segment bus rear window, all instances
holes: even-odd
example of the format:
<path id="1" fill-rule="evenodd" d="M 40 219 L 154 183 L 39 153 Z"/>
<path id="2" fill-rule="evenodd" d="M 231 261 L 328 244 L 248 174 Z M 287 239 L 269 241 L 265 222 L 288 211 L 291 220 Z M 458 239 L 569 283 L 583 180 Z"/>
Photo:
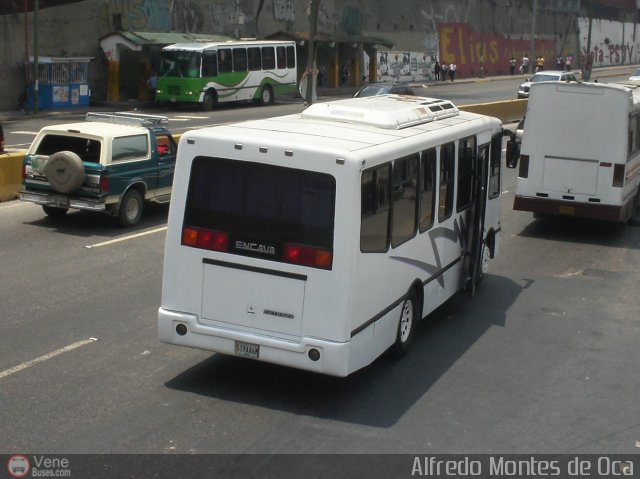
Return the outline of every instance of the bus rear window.
<path id="1" fill-rule="evenodd" d="M 242 161 L 208 157 L 198 157 L 193 160 L 184 218 L 183 231 L 215 231 L 216 238 L 223 237 L 225 241 L 218 241 L 228 253 L 279 261 L 291 262 L 291 245 L 300 246 L 305 253 L 310 251 L 317 256 L 323 253 L 324 265 L 305 264 L 330 269 L 331 265 L 326 265 L 326 258 L 331 258 L 333 250 L 335 195 L 335 179 L 328 174 Z"/>

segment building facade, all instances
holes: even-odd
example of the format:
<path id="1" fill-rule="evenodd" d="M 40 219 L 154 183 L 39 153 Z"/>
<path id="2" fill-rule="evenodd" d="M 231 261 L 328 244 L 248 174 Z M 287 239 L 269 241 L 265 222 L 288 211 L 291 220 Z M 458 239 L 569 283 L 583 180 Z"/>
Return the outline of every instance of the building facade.
<path id="1" fill-rule="evenodd" d="M 339 70 L 345 65 L 350 71 L 348 82 L 354 86 L 377 75 L 379 52 L 386 51 L 399 58 L 397 67 L 411 72 L 414 57 L 416 76 L 427 77 L 434 60 L 457 64 L 457 77 L 506 74 L 512 56 L 519 61 L 524 54 L 545 57 L 546 66 L 555 65 L 556 56 L 573 56 L 579 66 L 588 42 L 588 15 L 593 17 L 590 48 L 596 65 L 640 63 L 640 32 L 636 32 L 636 0 L 463 0 L 320 0 L 317 23 L 317 65 L 325 69 L 327 86 L 340 84 Z M 16 108 L 24 96 L 28 71 L 25 60 L 32 56 L 61 58 L 68 57 L 91 58 L 88 82 L 93 101 L 109 100 L 109 71 L 113 60 L 101 46 L 100 40 L 118 31 L 204 34 L 234 37 L 272 37 L 276 34 L 298 39 L 300 65 L 306 64 L 309 26 L 309 0 L 40 0 L 41 7 L 35 15 L 31 4 L 20 0 L 0 0 L 0 110 Z M 122 48 L 127 67 L 117 69 L 121 85 L 117 100 L 143 96 L 144 77 L 154 62 L 152 46 L 141 54 Z"/>

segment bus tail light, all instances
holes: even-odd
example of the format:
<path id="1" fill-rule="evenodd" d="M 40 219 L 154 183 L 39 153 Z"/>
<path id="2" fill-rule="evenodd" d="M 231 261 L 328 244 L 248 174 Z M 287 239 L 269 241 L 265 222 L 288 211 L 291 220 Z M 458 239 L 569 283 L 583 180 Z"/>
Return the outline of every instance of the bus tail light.
<path id="1" fill-rule="evenodd" d="M 228 251 L 228 234 L 225 232 L 212 230 L 208 230 L 185 227 L 184 226 L 182 234 L 182 240 L 181 244 L 188 246 L 215 251 L 219 251 L 224 252 Z"/>
<path id="2" fill-rule="evenodd" d="M 615 164 L 614 167 L 613 178 L 612 187 L 624 187 L 625 168 L 625 164 Z"/>
<path id="3" fill-rule="evenodd" d="M 522 178 L 528 178 L 529 164 L 529 155 L 521 155 L 520 162 L 519 172 L 518 176 Z"/>
<path id="4" fill-rule="evenodd" d="M 290 243 L 284 244 L 283 254 L 284 260 L 289 263 L 326 269 L 330 269 L 332 264 L 332 253 L 324 249 L 309 246 Z"/>

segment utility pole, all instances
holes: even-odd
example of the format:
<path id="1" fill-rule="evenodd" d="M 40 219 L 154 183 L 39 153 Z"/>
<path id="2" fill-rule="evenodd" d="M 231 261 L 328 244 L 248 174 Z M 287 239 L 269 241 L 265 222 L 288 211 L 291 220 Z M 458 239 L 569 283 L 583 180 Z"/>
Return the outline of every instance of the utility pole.
<path id="1" fill-rule="evenodd" d="M 39 110 L 39 70 L 38 47 L 38 26 L 37 19 L 39 7 L 39 0 L 34 0 L 34 11 L 33 20 L 34 24 L 33 28 L 34 48 L 34 92 L 33 96 L 34 106 L 34 113 L 37 113 Z"/>
<path id="2" fill-rule="evenodd" d="M 590 0 L 588 10 L 588 31 L 586 51 L 585 60 L 582 66 L 582 79 L 589 82 L 592 66 L 591 44 L 592 32 L 593 6 L 593 0 Z"/>
<path id="3" fill-rule="evenodd" d="M 535 46 L 536 24 L 536 20 L 538 8 L 538 0 L 533 0 L 532 13 L 532 26 L 531 41 L 531 45 L 530 50 L 531 48 L 529 64 L 531 69 L 531 73 L 534 74 L 535 57 L 536 59 L 535 52 Z"/>
<path id="4" fill-rule="evenodd" d="M 315 88 L 314 76 L 313 74 L 316 62 L 315 39 L 317 28 L 317 20 L 320 0 L 309 0 L 309 33 L 308 54 L 306 70 L 307 79 L 305 97 L 306 104 L 311 105 L 313 102 L 313 92 Z"/>

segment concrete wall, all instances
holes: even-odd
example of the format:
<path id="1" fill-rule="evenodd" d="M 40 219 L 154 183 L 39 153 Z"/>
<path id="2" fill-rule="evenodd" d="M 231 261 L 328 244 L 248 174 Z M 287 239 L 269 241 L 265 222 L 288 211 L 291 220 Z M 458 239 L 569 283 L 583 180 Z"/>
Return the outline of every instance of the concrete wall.
<path id="1" fill-rule="evenodd" d="M 520 57 L 523 50 L 530 45 L 532 17 L 530 0 L 321 0 L 318 19 L 318 30 L 330 34 L 351 34 L 383 37 L 395 43 L 393 50 L 412 52 L 426 52 L 439 51 L 444 60 L 458 64 L 458 76 L 479 74 L 479 45 L 485 44 L 485 70 L 488 75 L 506 72 L 511 53 Z M 244 37 L 263 36 L 279 31 L 299 32 L 308 30 L 307 0 L 87 0 L 59 7 L 41 9 L 38 16 L 39 56 L 91 56 L 95 58 L 90 67 L 90 85 L 94 99 L 106 99 L 107 64 L 98 42 L 99 38 L 115 30 L 114 21 L 118 19 L 122 29 L 136 31 L 172 31 L 219 34 Z M 0 110 L 16 108 L 19 96 L 23 89 L 25 45 L 24 14 L 0 15 Z M 537 48 L 544 52 L 549 65 L 557 52 L 573 53 L 578 57 L 580 37 L 587 37 L 579 33 L 575 15 L 540 11 L 536 19 Z M 31 13 L 29 19 L 30 54 L 33 54 L 33 23 Z"/>

